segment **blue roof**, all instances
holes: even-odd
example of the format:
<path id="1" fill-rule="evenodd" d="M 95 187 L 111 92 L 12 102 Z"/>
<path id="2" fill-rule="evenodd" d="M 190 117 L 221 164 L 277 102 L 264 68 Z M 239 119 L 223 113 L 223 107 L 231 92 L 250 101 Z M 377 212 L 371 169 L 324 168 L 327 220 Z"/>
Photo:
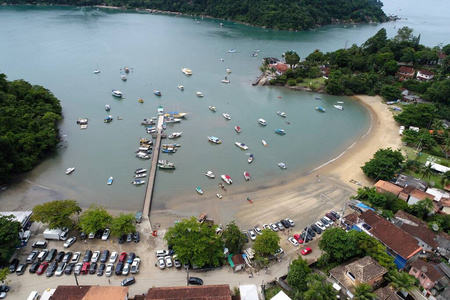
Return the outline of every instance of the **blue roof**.
<path id="1" fill-rule="evenodd" d="M 362 208 L 366 210 L 370 209 L 371 210 L 375 212 L 375 209 L 372 208 L 362 203 L 358 203 L 356 206 L 360 208 Z"/>

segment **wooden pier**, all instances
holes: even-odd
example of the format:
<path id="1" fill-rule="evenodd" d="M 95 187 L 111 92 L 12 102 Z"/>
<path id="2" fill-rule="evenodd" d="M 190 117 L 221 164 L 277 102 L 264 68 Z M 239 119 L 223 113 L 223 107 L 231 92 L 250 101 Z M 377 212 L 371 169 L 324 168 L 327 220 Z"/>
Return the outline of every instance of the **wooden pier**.
<path id="1" fill-rule="evenodd" d="M 153 189 L 156 177 L 157 166 L 159 157 L 161 141 L 162 131 L 162 126 L 164 122 L 164 116 L 162 115 L 158 117 L 157 128 L 156 141 L 154 147 L 149 174 L 148 181 L 142 213 L 144 217 L 145 216 L 150 217 L 150 213 Z"/>

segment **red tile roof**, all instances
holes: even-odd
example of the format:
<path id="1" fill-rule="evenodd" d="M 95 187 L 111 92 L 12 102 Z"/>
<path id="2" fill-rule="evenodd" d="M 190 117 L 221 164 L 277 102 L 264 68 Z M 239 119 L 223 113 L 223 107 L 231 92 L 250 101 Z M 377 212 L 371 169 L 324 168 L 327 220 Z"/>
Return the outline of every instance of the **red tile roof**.
<path id="1" fill-rule="evenodd" d="M 176 287 L 166 287 L 150 288 L 147 294 L 146 300 L 188 300 L 192 299 L 201 300 L 231 300 L 231 293 L 228 283 L 223 285 L 208 285 L 198 286 Z"/>
<path id="2" fill-rule="evenodd" d="M 231 257 L 231 259 L 235 265 L 245 264 L 245 261 L 242 255 L 240 254 L 236 254 Z"/>
<path id="3" fill-rule="evenodd" d="M 375 186 L 379 192 L 388 192 L 398 196 L 399 194 L 403 189 L 403 188 L 389 182 L 383 180 L 379 180 L 375 185 Z"/>
<path id="4" fill-rule="evenodd" d="M 404 66 L 401 66 L 398 70 L 399 73 L 414 74 L 415 70 L 412 68 Z"/>
<path id="5" fill-rule="evenodd" d="M 428 70 L 424 69 L 423 69 L 419 71 L 421 74 L 430 76 L 435 75 L 434 73 Z"/>
<path id="6" fill-rule="evenodd" d="M 399 227 L 414 237 L 420 238 L 421 240 L 425 242 L 434 249 L 438 248 L 438 244 L 435 239 L 435 234 L 428 228 L 428 224 L 422 220 L 410 214 L 403 211 L 398 211 L 395 215 L 398 219 L 402 219 L 403 224 Z"/>
<path id="7" fill-rule="evenodd" d="M 440 279 L 446 275 L 442 273 L 438 270 L 438 266 L 430 263 L 428 263 L 420 259 L 417 259 L 416 261 L 411 264 L 411 266 L 423 273 L 432 281 L 434 282 L 439 280 Z"/>
<path id="8" fill-rule="evenodd" d="M 414 189 L 409 195 L 420 200 L 423 200 L 427 198 L 433 200 L 435 196 L 428 193 L 422 191 L 418 189 Z"/>
<path id="9" fill-rule="evenodd" d="M 61 285 L 56 288 L 54 294 L 50 298 L 50 300 L 115 300 L 121 300 L 125 299 L 128 293 L 129 287 L 113 286 L 89 286 L 85 285 L 79 286 L 69 286 Z"/>
<path id="10" fill-rule="evenodd" d="M 403 258 L 408 259 L 421 250 L 416 239 L 406 232 L 380 216 L 371 210 L 368 210 L 359 217 L 366 223 L 372 227 L 368 232 L 372 234 L 385 245 L 397 253 Z"/>

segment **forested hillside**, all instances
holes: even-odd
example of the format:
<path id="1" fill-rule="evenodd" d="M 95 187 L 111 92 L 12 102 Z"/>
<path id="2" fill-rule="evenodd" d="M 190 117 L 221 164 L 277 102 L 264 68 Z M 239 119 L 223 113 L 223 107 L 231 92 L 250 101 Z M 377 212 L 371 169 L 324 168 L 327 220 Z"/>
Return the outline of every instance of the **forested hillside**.
<path id="1" fill-rule="evenodd" d="M 248 23 L 254 25 L 277 29 L 290 30 L 305 30 L 339 21 L 367 22 L 371 21 L 380 22 L 388 20 L 381 8 L 383 4 L 378 0 L 300 0 L 296 1 L 290 0 L 199 0 L 195 1 L 189 0 L 107 0 L 103 1 L 97 0 L 47 0 L 43 1 L 31 0 L 5 0 L 9 4 L 61 4 L 79 6 L 106 5 L 131 8 L 142 8 L 178 12 L 187 14 L 206 15 L 218 18 Z"/>
<path id="2" fill-rule="evenodd" d="M 34 85 L 34 86 L 23 80 L 7 81 L 5 74 L 0 73 L 0 182 L 8 181 L 15 174 L 30 170 L 34 166 L 42 159 L 47 152 L 55 148 L 59 141 L 59 135 L 58 124 L 62 117 L 62 110 L 59 100 L 53 96 L 53 94 L 41 86 Z"/>

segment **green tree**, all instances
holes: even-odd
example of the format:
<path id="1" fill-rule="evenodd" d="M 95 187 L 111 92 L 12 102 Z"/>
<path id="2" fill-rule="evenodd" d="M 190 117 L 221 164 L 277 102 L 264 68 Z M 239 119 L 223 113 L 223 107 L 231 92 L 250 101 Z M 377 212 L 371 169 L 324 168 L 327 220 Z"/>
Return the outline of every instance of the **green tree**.
<path id="1" fill-rule="evenodd" d="M 441 178 L 441 182 L 440 183 L 444 186 L 445 186 L 450 183 L 450 171 L 448 171 L 444 173 Z"/>
<path id="2" fill-rule="evenodd" d="M 422 180 L 424 178 L 430 179 L 429 178 L 433 175 L 434 171 L 432 167 L 433 166 L 430 162 L 428 165 L 426 165 L 421 169 L 422 173 L 422 178 L 421 176 Z"/>
<path id="3" fill-rule="evenodd" d="M 428 128 L 435 120 L 435 119 L 439 118 L 437 106 L 430 104 L 417 104 L 413 105 L 404 106 L 402 112 L 398 115 L 394 116 L 394 120 L 402 125 L 407 127 L 412 126 L 416 126 L 422 128 Z"/>
<path id="4" fill-rule="evenodd" d="M 112 216 L 107 212 L 106 208 L 98 205 L 92 204 L 87 210 L 82 213 L 80 217 L 79 224 L 80 229 L 86 232 L 86 233 L 95 232 L 101 229 L 104 229 L 111 225 Z"/>
<path id="5" fill-rule="evenodd" d="M 2 262 L 6 263 L 8 260 L 11 254 L 18 245 L 19 243 L 19 231 L 21 226 L 19 222 L 14 220 L 14 216 L 10 215 L 6 216 L 2 215 L 0 218 L 0 263 Z"/>
<path id="6" fill-rule="evenodd" d="M 272 255 L 280 248 L 279 244 L 280 238 L 278 234 L 268 229 L 262 230 L 262 234 L 257 236 L 252 248 L 254 251 L 256 256 L 259 257 L 266 257 L 270 255 Z"/>
<path id="7" fill-rule="evenodd" d="M 10 273 L 8 268 L 4 267 L 6 268 L 1 268 L 0 271 L 0 281 L 3 282 L 7 279 L 7 277 L 9 274 Z"/>
<path id="8" fill-rule="evenodd" d="M 223 233 L 222 237 L 225 243 L 225 247 L 228 248 L 229 252 L 234 254 L 241 253 L 241 248 L 245 245 L 246 239 L 246 238 L 242 233 L 238 226 L 236 225 L 234 221 L 231 222 L 231 223 L 227 225 Z"/>
<path id="9" fill-rule="evenodd" d="M 322 238 L 319 242 L 319 248 L 323 251 L 327 252 L 329 256 L 330 260 L 340 263 L 349 260 L 349 259 L 359 255 L 361 252 L 358 246 L 358 232 L 354 231 L 347 232 L 340 228 L 329 228 L 322 234 Z"/>
<path id="10" fill-rule="evenodd" d="M 321 300 L 336 299 L 336 291 L 333 287 L 332 284 L 326 281 L 325 277 L 322 276 L 316 273 L 310 273 L 307 278 L 307 286 L 308 290 L 303 294 L 304 300 Z"/>
<path id="11" fill-rule="evenodd" d="M 385 149 L 380 149 L 375 153 L 373 158 L 369 161 L 361 168 L 366 176 L 376 179 L 386 180 L 390 180 L 394 175 L 400 168 L 404 158 L 399 149 L 394 151 L 390 148 Z"/>
<path id="12" fill-rule="evenodd" d="M 372 37 L 368 39 L 365 43 L 363 43 L 362 48 L 366 54 L 374 54 L 378 52 L 378 50 L 386 46 L 387 42 L 387 36 L 386 29 L 382 28 Z"/>
<path id="13" fill-rule="evenodd" d="M 369 284 L 365 283 L 360 283 L 355 286 L 354 294 L 353 292 L 354 298 L 352 299 L 359 300 L 373 300 L 377 299 L 376 294 L 372 292 L 372 288 Z"/>
<path id="14" fill-rule="evenodd" d="M 31 217 L 32 220 L 48 224 L 50 229 L 56 228 L 60 228 L 64 227 L 73 228 L 74 226 L 74 221 L 72 218 L 75 214 L 79 214 L 82 210 L 78 204 L 76 200 L 66 199 L 68 200 L 56 200 L 45 203 L 41 205 L 37 205 L 33 207 L 33 213 Z"/>
<path id="15" fill-rule="evenodd" d="M 308 265 L 307 261 L 300 257 L 294 260 L 293 260 L 289 268 L 288 274 L 286 279 L 289 285 L 294 289 L 298 291 L 303 292 L 307 290 L 307 281 L 308 275 L 312 272 Z"/>
<path id="16" fill-rule="evenodd" d="M 405 26 L 405 27 L 400 28 L 397 32 L 397 34 L 394 38 L 394 41 L 399 42 L 411 41 L 414 37 L 412 33 L 413 31 L 413 29 Z"/>
<path id="17" fill-rule="evenodd" d="M 215 230 L 217 226 L 208 226 L 204 223 L 198 223 L 195 217 L 191 217 L 190 219 L 184 219 L 168 229 L 164 237 L 167 242 L 177 254 L 178 259 L 183 263 L 189 262 L 193 265 L 200 267 L 207 265 L 219 266 L 223 259 L 223 243 L 221 239 L 221 236 L 216 234 Z"/>
<path id="18" fill-rule="evenodd" d="M 396 291 L 403 292 L 409 292 L 415 289 L 416 289 L 416 284 L 417 280 L 411 275 L 405 272 L 401 272 L 397 270 L 391 270 L 386 276 L 386 280 L 390 282 L 390 284 Z"/>
<path id="19" fill-rule="evenodd" d="M 437 102 L 447 105 L 449 105 L 450 103 L 450 79 L 446 79 L 446 80 L 434 82 L 431 87 L 427 89 L 426 93 L 423 96 L 423 98 L 430 101 Z"/>
<path id="20" fill-rule="evenodd" d="M 386 253 L 386 247 L 382 245 L 379 241 L 372 237 L 364 233 L 363 234 L 359 234 L 358 239 L 358 246 L 365 254 L 372 257 L 382 266 L 389 270 L 395 269 L 396 267 L 393 257 Z"/>
<path id="21" fill-rule="evenodd" d="M 384 85 L 383 85 L 381 89 L 380 94 L 385 100 L 390 101 L 401 99 L 401 90 L 397 87 L 392 85 L 386 84 Z"/>
<path id="22" fill-rule="evenodd" d="M 112 218 L 110 227 L 111 233 L 114 236 L 119 237 L 125 234 L 132 233 L 136 231 L 135 220 L 133 214 L 129 214 L 119 213 L 121 214 L 117 217 Z"/>
<path id="23" fill-rule="evenodd" d="M 299 63 L 300 59 L 299 55 L 294 51 L 286 51 L 283 56 L 287 64 L 289 64 L 291 69 Z"/>
<path id="24" fill-rule="evenodd" d="M 406 210 L 408 213 L 412 214 L 421 219 L 422 219 L 427 216 L 432 212 L 434 208 L 432 199 L 427 198 L 426 199 L 418 201 L 418 202 L 414 204 L 409 206 Z"/>

